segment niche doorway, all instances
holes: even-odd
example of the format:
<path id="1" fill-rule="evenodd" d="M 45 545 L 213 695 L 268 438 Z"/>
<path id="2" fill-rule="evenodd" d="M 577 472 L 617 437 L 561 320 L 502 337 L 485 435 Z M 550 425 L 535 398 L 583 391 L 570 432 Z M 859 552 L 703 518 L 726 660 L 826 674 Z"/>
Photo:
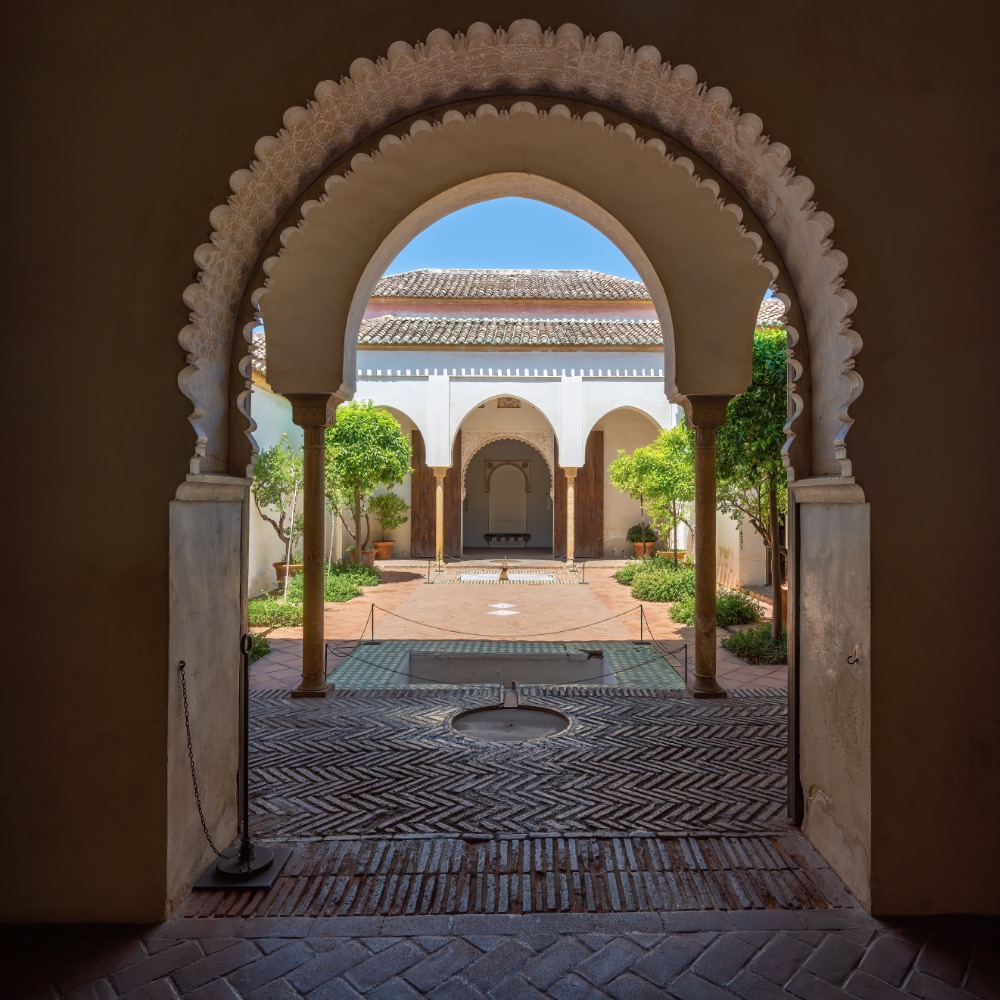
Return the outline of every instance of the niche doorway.
<path id="1" fill-rule="evenodd" d="M 548 559 L 552 557 L 553 522 L 552 479 L 547 462 L 540 452 L 524 441 L 505 439 L 491 442 L 473 456 L 466 473 L 463 512 L 463 555 L 465 559 L 501 557 Z"/>

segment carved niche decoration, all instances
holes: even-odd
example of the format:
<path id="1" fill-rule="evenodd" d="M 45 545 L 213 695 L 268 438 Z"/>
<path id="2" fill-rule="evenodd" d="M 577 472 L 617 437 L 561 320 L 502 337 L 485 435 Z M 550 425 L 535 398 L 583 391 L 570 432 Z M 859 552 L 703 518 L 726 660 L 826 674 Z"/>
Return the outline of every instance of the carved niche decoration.
<path id="1" fill-rule="evenodd" d="M 519 398 L 512 396 L 499 396 L 497 402 L 497 408 L 521 408 L 521 402 Z"/>
<path id="2" fill-rule="evenodd" d="M 489 494 L 493 473 L 501 467 L 510 466 L 515 468 L 524 476 L 526 493 L 531 493 L 531 460 L 517 459 L 496 459 L 484 461 L 484 492 Z"/>

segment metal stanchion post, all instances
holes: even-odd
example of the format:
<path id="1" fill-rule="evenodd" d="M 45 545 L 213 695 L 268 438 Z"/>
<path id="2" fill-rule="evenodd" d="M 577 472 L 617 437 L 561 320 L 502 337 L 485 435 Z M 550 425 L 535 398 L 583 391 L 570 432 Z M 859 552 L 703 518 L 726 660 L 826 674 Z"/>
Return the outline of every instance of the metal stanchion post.
<path id="1" fill-rule="evenodd" d="M 370 619 L 371 625 L 371 638 L 362 642 L 363 645 L 376 645 L 381 644 L 381 640 L 375 640 L 375 620 L 374 618 L 375 606 L 373 602 L 371 605 Z"/>
<path id="2" fill-rule="evenodd" d="M 633 641 L 633 644 L 638 645 L 650 645 L 650 642 L 644 638 L 644 614 L 643 605 L 640 604 L 639 608 L 640 612 L 640 639 Z"/>
<path id="3" fill-rule="evenodd" d="M 218 861 L 209 867 L 196 884 L 195 888 L 218 889 L 221 885 L 230 888 L 270 888 L 292 852 L 290 848 L 278 847 L 270 849 L 255 845 L 251 840 L 249 828 L 249 677 L 252 636 L 247 632 L 240 639 L 242 658 L 242 686 L 240 785 L 242 810 L 242 828 L 240 846 L 234 857 L 220 856 Z"/>

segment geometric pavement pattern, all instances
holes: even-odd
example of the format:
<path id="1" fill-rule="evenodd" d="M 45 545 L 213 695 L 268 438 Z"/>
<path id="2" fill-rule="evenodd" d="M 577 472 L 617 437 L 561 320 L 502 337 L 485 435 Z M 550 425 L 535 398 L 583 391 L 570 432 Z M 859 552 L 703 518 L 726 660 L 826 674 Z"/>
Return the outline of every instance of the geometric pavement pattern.
<path id="1" fill-rule="evenodd" d="M 797 997 L 807 1000 L 849 996 L 870 1000 L 911 997 L 947 1000 L 960 997 L 995 998 L 1000 990 L 1000 934 L 996 920 L 946 920 L 886 925 L 855 909 L 830 911 L 649 914 L 562 914 L 502 918 L 493 916 L 297 919 L 177 919 L 149 928 L 34 927 L 5 929 L 4 996 L 101 998 L 121 996 L 168 1000 L 179 996 L 217 1000 L 296 997 L 389 1000 L 429 997 L 439 1000 L 624 1000 Z"/>
<path id="2" fill-rule="evenodd" d="M 462 709 L 496 703 L 496 689 L 455 687 L 340 691 L 325 699 L 295 699 L 279 691 L 251 691 L 250 825 L 255 837 L 271 841 L 417 835 L 513 835 L 612 836 L 765 835 L 784 831 L 786 717 L 785 692 L 731 692 L 725 700 L 694 700 L 669 690 L 524 687 L 525 701 L 564 711 L 572 721 L 565 731 L 549 738 L 522 743 L 491 743 L 466 737 L 450 728 L 450 719 Z"/>

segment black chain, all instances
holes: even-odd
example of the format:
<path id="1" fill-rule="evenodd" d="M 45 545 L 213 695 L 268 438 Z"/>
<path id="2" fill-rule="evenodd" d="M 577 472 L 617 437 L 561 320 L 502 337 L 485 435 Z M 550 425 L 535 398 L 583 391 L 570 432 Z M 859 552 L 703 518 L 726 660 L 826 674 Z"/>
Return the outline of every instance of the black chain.
<path id="1" fill-rule="evenodd" d="M 179 665 L 187 742 L 187 749 L 193 788 L 199 817 L 205 838 L 211 849 L 217 857 L 228 860 L 236 855 L 220 852 L 216 846 L 209 832 L 202 805 L 196 771 L 193 750 L 191 730 L 189 718 L 189 706 L 186 686 L 185 661 L 180 661 Z"/>

